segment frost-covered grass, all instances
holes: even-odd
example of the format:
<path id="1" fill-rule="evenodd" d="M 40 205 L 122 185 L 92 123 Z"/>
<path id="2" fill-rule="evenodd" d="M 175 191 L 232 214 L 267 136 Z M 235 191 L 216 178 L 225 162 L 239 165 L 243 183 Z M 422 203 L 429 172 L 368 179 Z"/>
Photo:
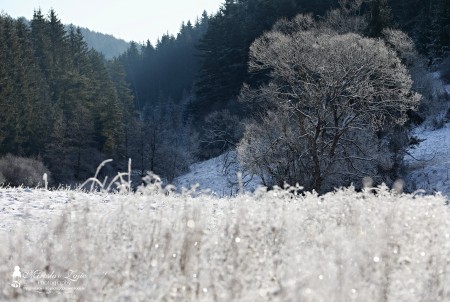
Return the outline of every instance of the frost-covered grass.
<path id="1" fill-rule="evenodd" d="M 0 207 L 2 219 L 0 223 L 0 283 L 0 300 L 37 301 L 328 301 L 449 301 L 450 297 L 450 214 L 445 198 L 438 196 L 399 195 L 382 188 L 375 194 L 368 192 L 357 193 L 347 189 L 321 196 L 310 194 L 299 198 L 280 190 L 243 195 L 230 199 L 219 199 L 209 196 L 167 195 L 150 188 L 135 194 L 84 193 L 71 191 L 48 191 L 20 189 L 0 189 Z M 39 277 L 70 273 L 82 276 L 68 286 L 83 287 L 77 292 L 63 291 L 56 296 L 47 289 L 42 294 L 10 286 L 15 266 L 19 266 L 25 277 L 28 271 L 40 271 Z M 38 277 L 22 280 L 22 286 L 36 285 Z"/>

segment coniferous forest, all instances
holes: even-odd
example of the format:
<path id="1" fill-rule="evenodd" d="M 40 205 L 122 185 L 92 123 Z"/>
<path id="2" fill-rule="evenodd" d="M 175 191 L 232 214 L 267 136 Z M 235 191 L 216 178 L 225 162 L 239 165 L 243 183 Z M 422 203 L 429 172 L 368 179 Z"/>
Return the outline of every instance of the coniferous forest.
<path id="1" fill-rule="evenodd" d="M 0 97 L 1 109 L 0 128 L 1 154 L 8 153 L 25 157 L 36 157 L 43 161 L 51 171 L 55 182 L 69 182 L 87 177 L 104 156 L 116 158 L 119 164 L 126 156 L 126 126 L 133 111 L 133 96 L 126 82 L 123 66 L 116 60 L 106 62 L 101 54 L 88 48 L 79 29 L 72 28 L 67 32 L 53 10 L 45 17 L 41 11 L 36 11 L 29 27 L 22 21 L 17 21 L 3 15 L 0 20 Z"/>
<path id="2" fill-rule="evenodd" d="M 450 52 L 450 0 L 322 0 L 225 0 L 220 10 L 210 16 L 205 12 L 195 20 L 183 22 L 177 35 L 163 35 L 154 46 L 149 42 L 142 45 L 133 42 L 127 51 L 114 59 L 105 59 L 103 54 L 88 48 L 80 29 L 72 27 L 67 30 L 55 11 L 45 12 L 35 11 L 30 24 L 1 15 L 0 23 L 0 156 L 8 154 L 41 160 L 50 171 L 54 185 L 77 183 L 93 175 L 98 164 L 107 157 L 115 160 L 109 174 L 125 168 L 130 157 L 135 171 L 142 176 L 149 170 L 170 181 L 187 170 L 190 164 L 198 160 L 211 158 L 237 146 L 244 134 L 243 122 L 252 117 L 257 110 L 255 106 L 241 101 L 243 84 L 253 88 L 268 83 L 270 70 L 248 71 L 250 47 L 255 40 L 284 19 L 286 24 L 300 13 L 309 14 L 315 22 L 330 18 L 330 11 L 337 9 L 363 21 L 360 34 L 378 40 L 386 28 L 399 29 L 408 34 L 421 57 L 429 68 L 443 61 Z M 420 120 L 420 113 L 408 116 Z M 392 135 L 379 132 L 379 137 Z"/>

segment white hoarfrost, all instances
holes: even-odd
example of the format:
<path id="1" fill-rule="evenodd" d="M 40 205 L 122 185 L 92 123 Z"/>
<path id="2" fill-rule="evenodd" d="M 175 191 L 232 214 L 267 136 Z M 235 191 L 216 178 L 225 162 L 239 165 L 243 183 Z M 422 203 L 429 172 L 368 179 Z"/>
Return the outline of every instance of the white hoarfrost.
<path id="1" fill-rule="evenodd" d="M 258 190 L 253 194 L 242 194 L 235 198 L 219 199 L 209 195 L 179 195 L 151 187 L 136 193 L 116 194 L 0 188 L 0 260 L 0 301 L 420 301 L 450 301 L 450 214 L 446 199 L 440 196 L 397 195 L 383 188 L 357 193 L 352 188 L 321 196 L 310 194 L 299 196 L 278 189 L 268 192 Z"/>

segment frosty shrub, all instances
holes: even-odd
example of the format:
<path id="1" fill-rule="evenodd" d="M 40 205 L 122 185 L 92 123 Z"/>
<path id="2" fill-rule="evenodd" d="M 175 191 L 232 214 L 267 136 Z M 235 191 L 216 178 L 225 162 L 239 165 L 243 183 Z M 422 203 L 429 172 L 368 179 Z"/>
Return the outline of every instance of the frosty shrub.
<path id="1" fill-rule="evenodd" d="M 362 301 L 450 301 L 450 213 L 443 197 L 400 194 L 383 187 L 367 189 L 358 193 L 351 187 L 321 196 L 314 194 L 294 195 L 296 188 L 277 189 L 267 192 L 261 190 L 252 195 L 243 195 L 230 199 L 218 199 L 204 194 L 194 198 L 189 194 L 176 195 L 163 190 L 158 182 L 148 182 L 153 184 L 134 193 L 123 194 L 85 193 L 70 191 L 41 191 L 25 192 L 20 189 L 0 189 L 0 205 L 3 210 L 0 232 L 0 269 L 0 301 L 272 301 Z M 61 287 L 78 287 L 82 290 L 48 290 L 37 292 L 25 288 L 39 285 L 37 279 L 22 279 L 22 288 L 9 286 L 16 265 L 23 271 L 67 276 L 68 271 L 85 277 Z"/>
<path id="2" fill-rule="evenodd" d="M 241 93 L 241 100 L 258 104 L 263 110 L 248 127 L 238 149 L 244 167 L 268 180 L 267 185 L 299 182 L 309 190 L 314 189 L 320 192 L 332 190 L 336 186 L 347 185 L 366 176 L 376 177 L 381 164 L 391 162 L 391 156 L 378 136 L 380 130 L 391 129 L 395 125 L 402 125 L 407 119 L 407 112 L 416 108 L 421 96 L 412 91 L 412 82 L 407 69 L 398 56 L 396 51 L 381 40 L 370 39 L 354 33 L 342 34 L 334 33 L 328 28 L 313 28 L 289 33 L 272 30 L 256 40 L 250 47 L 250 72 L 271 71 L 271 81 L 266 85 L 258 88 L 244 87 Z"/>
<path id="3" fill-rule="evenodd" d="M 43 176 L 45 172 L 50 177 L 50 172 L 44 165 L 41 161 L 35 159 L 27 158 L 20 157 L 8 154 L 0 159 L 0 174 L 2 174 L 4 178 L 4 184 L 11 186 L 18 186 L 35 187 L 43 185 Z"/>

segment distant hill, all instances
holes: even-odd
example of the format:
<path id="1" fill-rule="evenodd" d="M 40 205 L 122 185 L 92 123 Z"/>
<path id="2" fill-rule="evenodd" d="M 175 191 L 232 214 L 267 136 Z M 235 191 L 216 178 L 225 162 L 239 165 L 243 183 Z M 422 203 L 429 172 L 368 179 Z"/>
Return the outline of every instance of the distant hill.
<path id="1" fill-rule="evenodd" d="M 113 35 L 96 32 L 84 27 L 80 27 L 82 33 L 85 41 L 90 49 L 92 48 L 100 52 L 104 55 L 106 59 L 111 59 L 118 56 L 126 51 L 129 47 L 130 43 L 122 39 L 116 39 Z M 30 21 L 22 16 L 20 19 L 28 25 L 30 25 Z M 66 31 L 69 31 L 71 25 L 77 28 L 77 26 L 72 24 L 70 25 L 66 25 Z"/>
<path id="2" fill-rule="evenodd" d="M 87 28 L 80 27 L 82 33 L 84 37 L 85 42 L 87 43 L 89 47 L 94 49 L 104 54 L 107 59 L 111 59 L 118 56 L 123 53 L 126 52 L 130 45 L 130 43 L 124 40 L 116 38 L 112 35 L 108 34 L 105 34 L 93 31 Z M 69 28 L 70 24 L 66 27 Z M 75 27 L 77 25 L 72 25 Z"/>

